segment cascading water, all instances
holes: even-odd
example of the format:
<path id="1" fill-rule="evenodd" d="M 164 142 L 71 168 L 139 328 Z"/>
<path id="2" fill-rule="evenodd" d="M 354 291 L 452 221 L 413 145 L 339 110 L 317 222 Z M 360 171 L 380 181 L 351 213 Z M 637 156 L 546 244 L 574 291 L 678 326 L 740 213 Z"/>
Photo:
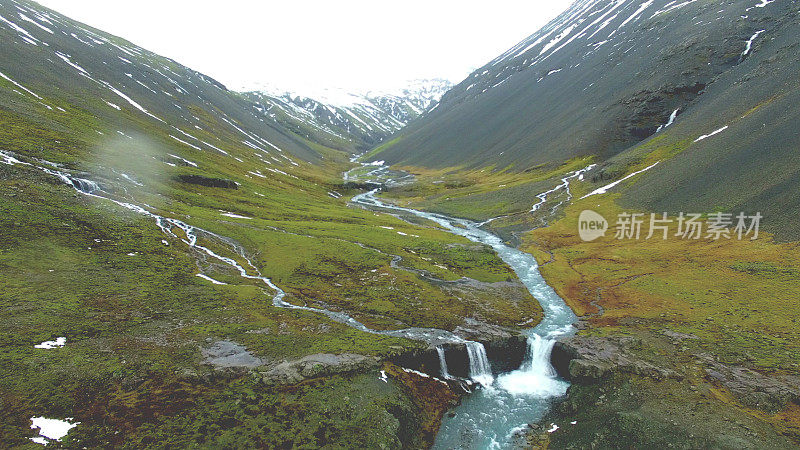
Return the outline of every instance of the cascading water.
<path id="1" fill-rule="evenodd" d="M 442 378 L 447 379 L 451 378 L 450 373 L 449 375 L 446 359 L 445 349 L 441 346 L 437 346 L 436 349 L 438 354 L 440 365 L 440 374 Z"/>
<path id="2" fill-rule="evenodd" d="M 558 379 L 555 371 L 550 362 L 551 351 L 555 343 L 555 339 L 544 338 L 537 334 L 533 334 L 528 340 L 527 356 L 519 369 L 499 376 L 496 384 L 510 394 L 520 396 L 528 396 L 545 397 L 555 393 L 563 393 L 567 384 Z"/>
<path id="3" fill-rule="evenodd" d="M 573 312 L 545 281 L 538 270 L 538 265 L 532 255 L 508 246 L 497 236 L 479 228 L 490 221 L 479 223 L 387 204 L 376 197 L 377 189 L 354 197 L 351 201 L 365 207 L 410 214 L 435 222 L 448 231 L 476 242 L 491 246 L 502 260 L 512 268 L 529 291 L 542 307 L 545 316 L 540 324 L 528 332 L 528 353 L 522 366 L 517 370 L 499 375 L 494 380 L 489 365 L 478 369 L 477 362 L 481 356 L 477 346 L 467 344 L 470 361 L 470 378 L 483 378 L 483 387 L 465 398 L 443 421 L 433 448 L 444 449 L 462 448 L 468 449 L 505 448 L 513 445 L 514 434 L 542 417 L 549 407 L 551 399 L 565 394 L 569 383 L 558 379 L 548 359 L 557 337 L 574 333 L 573 323 L 578 319 Z M 566 188 L 569 201 L 569 182 L 574 179 L 581 179 L 585 173 L 593 169 L 592 165 L 564 176 L 561 185 L 536 197 L 540 200 L 532 210 L 538 210 L 550 194 Z"/>
<path id="4" fill-rule="evenodd" d="M 466 342 L 466 348 L 469 360 L 469 375 L 471 379 L 479 383 L 483 386 L 489 386 L 493 383 L 494 379 L 492 372 L 490 363 L 488 359 L 484 345 L 478 342 Z"/>
<path id="5" fill-rule="evenodd" d="M 528 338 L 526 359 L 524 360 L 520 370 L 527 371 L 539 371 L 544 375 L 551 376 L 555 375 L 555 370 L 549 362 L 552 349 L 556 340 L 543 338 L 539 335 L 535 333 L 532 337 Z"/>
<path id="6" fill-rule="evenodd" d="M 174 238 L 173 228 L 181 229 L 185 237 L 180 239 L 188 246 L 236 269 L 243 279 L 261 281 L 275 292 L 272 301 L 276 307 L 312 311 L 366 332 L 426 341 L 434 345 L 445 343 L 465 343 L 469 357 L 470 376 L 484 387 L 464 399 L 453 416 L 445 419 L 433 448 L 500 448 L 510 444 L 513 433 L 542 416 L 549 405 L 548 399 L 565 393 L 568 384 L 556 378 L 548 359 L 556 337 L 574 332 L 572 324 L 577 319 L 570 309 L 540 275 L 536 262 L 532 256 L 504 244 L 500 238 L 481 229 L 478 223 L 386 204 L 375 197 L 376 190 L 353 197 L 352 202 L 367 207 L 405 212 L 433 221 L 452 233 L 492 247 L 507 264 L 514 269 L 519 278 L 541 305 L 546 316 L 538 326 L 529 332 L 528 355 L 520 369 L 494 377 L 483 344 L 467 341 L 445 330 L 420 328 L 386 331 L 372 330 L 344 313 L 290 304 L 284 300 L 285 292 L 261 274 L 246 256 L 242 248 L 229 239 L 187 224 L 177 219 L 162 217 L 140 206 L 112 198 L 97 183 L 41 166 L 33 166 L 60 179 L 87 196 L 105 199 L 125 208 L 154 219 L 161 230 Z M 200 235 L 204 238 L 226 247 L 246 263 L 250 270 L 233 258 L 222 256 L 197 242 Z M 32 165 L 2 153 L 4 163 Z M 448 375 L 443 347 L 439 354 L 443 377 Z M 373 171 L 377 174 L 385 173 L 385 165 Z"/>

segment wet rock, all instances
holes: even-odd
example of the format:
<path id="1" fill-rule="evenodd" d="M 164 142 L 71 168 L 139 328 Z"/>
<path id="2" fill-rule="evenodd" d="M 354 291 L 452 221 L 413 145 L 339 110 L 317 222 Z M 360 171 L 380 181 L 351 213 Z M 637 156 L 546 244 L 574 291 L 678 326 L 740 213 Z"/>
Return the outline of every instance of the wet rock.
<path id="1" fill-rule="evenodd" d="M 361 372 L 376 369 L 379 364 L 378 358 L 355 354 L 312 354 L 296 360 L 286 361 L 280 363 L 265 372 L 260 373 L 262 382 L 271 385 L 277 385 L 296 384 L 306 379 L 352 372 Z"/>
<path id="2" fill-rule="evenodd" d="M 483 343 L 489 360 L 494 372 L 505 372 L 519 368 L 525 356 L 527 348 L 527 338 L 516 331 L 497 326 L 484 323 L 467 317 L 463 325 L 457 326 L 453 333 L 465 339 Z M 457 355 L 448 356 L 448 364 L 454 364 L 454 367 L 463 367 L 466 374 L 469 363 L 465 346 L 458 345 Z M 452 358 L 457 360 L 451 363 Z"/>
<path id="3" fill-rule="evenodd" d="M 527 340 L 525 336 L 508 332 L 498 332 L 498 334 L 491 333 L 482 335 L 476 334 L 470 335 L 474 341 L 481 342 L 484 346 L 488 360 L 494 373 L 505 372 L 519 368 L 526 354 L 527 348 Z M 426 349 L 416 349 L 401 353 L 391 358 L 392 362 L 400 366 L 420 371 L 435 377 L 443 376 L 438 352 L 434 346 Z M 469 378 L 469 358 L 465 343 L 446 343 L 438 345 L 444 349 L 445 357 L 449 375 L 456 377 Z M 483 331 L 490 329 L 494 326 L 488 325 Z"/>

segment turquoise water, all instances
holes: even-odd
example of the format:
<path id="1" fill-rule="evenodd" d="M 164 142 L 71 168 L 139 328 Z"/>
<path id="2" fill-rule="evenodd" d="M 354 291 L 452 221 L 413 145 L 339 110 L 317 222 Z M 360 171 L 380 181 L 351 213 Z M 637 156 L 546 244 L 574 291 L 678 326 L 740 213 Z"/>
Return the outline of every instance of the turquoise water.
<path id="1" fill-rule="evenodd" d="M 541 305 L 545 315 L 543 321 L 536 327 L 528 331 L 528 352 L 522 366 L 515 371 L 498 374 L 480 389 L 468 396 L 452 411 L 453 415 L 445 418 L 435 441 L 434 449 L 473 449 L 506 448 L 513 446 L 513 434 L 541 418 L 548 408 L 552 399 L 565 394 L 568 383 L 558 378 L 549 361 L 551 349 L 557 337 L 574 333 L 573 323 L 578 319 L 568 306 L 544 280 L 532 255 L 508 246 L 497 236 L 479 228 L 479 224 L 467 220 L 390 205 L 374 197 L 377 190 L 355 196 L 352 202 L 369 207 L 400 211 L 436 222 L 450 232 L 492 247 L 503 261 L 512 267 L 522 282 Z"/>

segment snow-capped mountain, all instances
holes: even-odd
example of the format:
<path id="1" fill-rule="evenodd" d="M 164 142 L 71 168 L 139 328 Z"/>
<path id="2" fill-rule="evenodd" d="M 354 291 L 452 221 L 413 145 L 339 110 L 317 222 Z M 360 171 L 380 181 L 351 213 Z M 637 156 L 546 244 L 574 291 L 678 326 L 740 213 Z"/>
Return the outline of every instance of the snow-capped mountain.
<path id="1" fill-rule="evenodd" d="M 355 93 L 337 89 L 326 89 L 315 93 L 303 94 L 271 89 L 249 92 L 244 95 L 256 103 L 261 111 L 272 119 L 312 140 L 341 148 L 354 145 L 356 149 L 367 149 L 377 144 L 435 105 L 441 97 L 452 85 L 449 81 L 440 79 L 410 81 L 407 86 L 396 90 Z"/>

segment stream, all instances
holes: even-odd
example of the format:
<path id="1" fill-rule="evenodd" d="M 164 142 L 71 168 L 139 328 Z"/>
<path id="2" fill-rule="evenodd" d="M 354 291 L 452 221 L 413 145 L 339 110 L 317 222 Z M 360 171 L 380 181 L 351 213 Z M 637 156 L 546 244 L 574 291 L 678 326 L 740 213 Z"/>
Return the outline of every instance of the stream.
<path id="1" fill-rule="evenodd" d="M 575 314 L 545 281 L 533 256 L 507 245 L 497 236 L 479 227 L 486 224 L 397 206 L 382 201 L 375 196 L 379 189 L 354 196 L 352 202 L 371 209 L 402 212 L 435 222 L 445 230 L 475 242 L 491 246 L 501 259 L 513 269 L 519 278 L 543 309 L 544 318 L 535 328 L 528 330 L 527 354 L 520 368 L 511 372 L 495 374 L 487 367 L 476 376 L 473 365 L 483 362 L 476 354 L 480 350 L 467 346 L 470 362 L 470 377 L 482 386 L 467 397 L 444 419 L 433 448 L 438 449 L 474 449 L 507 448 L 513 446 L 514 435 L 542 417 L 549 407 L 551 399 L 565 394 L 569 383 L 558 378 L 550 362 L 550 352 L 557 338 L 574 333 Z M 552 193 L 559 189 L 569 189 L 569 180 L 580 176 L 592 166 L 570 174 L 562 179 L 562 184 L 547 193 Z M 442 366 L 442 377 L 448 377 L 444 351 L 437 348 Z M 538 206 L 546 201 L 546 195 L 540 195 Z M 371 175 L 381 174 L 373 169 Z"/>
<path id="2" fill-rule="evenodd" d="M 331 319 L 366 332 L 424 341 L 435 347 L 439 355 L 441 378 L 450 379 L 446 363 L 446 351 L 442 344 L 455 343 L 465 344 L 469 359 L 469 384 L 479 385 L 443 422 L 434 445 L 438 449 L 464 448 L 469 449 L 504 448 L 512 446 L 515 433 L 541 418 L 548 408 L 551 398 L 565 394 L 568 383 L 558 378 L 549 361 L 551 350 L 557 337 L 574 333 L 573 323 L 578 319 L 573 312 L 544 280 L 532 255 L 508 246 L 497 236 L 480 228 L 482 223 L 396 206 L 382 201 L 375 196 L 379 189 L 356 195 L 350 202 L 366 208 L 387 212 L 410 214 L 434 222 L 447 231 L 493 248 L 501 259 L 510 266 L 543 309 L 545 317 L 536 327 L 525 332 L 528 337 L 527 354 L 520 368 L 506 373 L 494 373 L 482 343 L 466 340 L 448 331 L 430 328 L 410 328 L 388 331 L 371 329 L 344 313 L 290 303 L 284 300 L 285 292 L 261 273 L 248 257 L 244 249 L 233 240 L 188 224 L 178 219 L 161 216 L 143 206 L 118 198 L 104 189 L 104 185 L 57 169 L 58 165 L 41 160 L 33 162 L 21 161 L 5 151 L 0 153 L 5 164 L 30 166 L 55 177 L 84 195 L 113 202 L 119 206 L 152 219 L 165 234 L 181 241 L 192 249 L 234 268 L 243 279 L 261 282 L 273 292 L 272 304 L 277 307 L 309 311 L 325 315 Z M 372 163 L 368 175 L 383 183 L 390 171 L 385 165 Z M 568 180 L 580 176 L 586 170 L 574 172 L 561 180 L 563 184 L 547 193 L 569 188 Z M 201 241 L 226 249 L 230 256 L 221 255 L 205 245 Z M 539 195 L 540 204 L 546 202 L 546 195 Z"/>

